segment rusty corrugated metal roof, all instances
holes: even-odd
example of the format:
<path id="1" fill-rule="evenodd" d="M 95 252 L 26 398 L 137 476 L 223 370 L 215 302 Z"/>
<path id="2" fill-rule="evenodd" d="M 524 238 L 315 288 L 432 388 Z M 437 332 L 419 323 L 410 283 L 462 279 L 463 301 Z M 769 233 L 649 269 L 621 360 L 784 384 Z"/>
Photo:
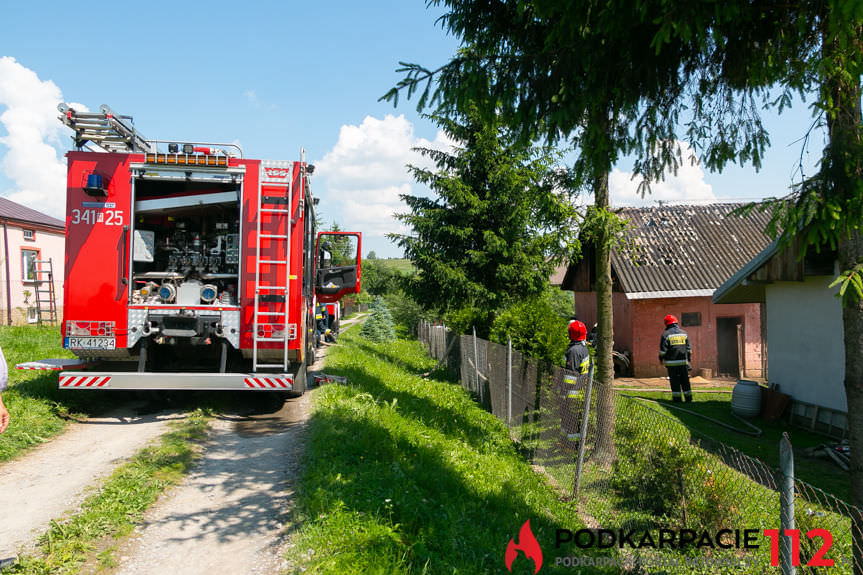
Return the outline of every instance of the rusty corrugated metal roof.
<path id="1" fill-rule="evenodd" d="M 769 219 L 769 214 L 753 213 L 745 217 L 730 215 L 731 211 L 742 204 L 712 204 L 708 205 L 684 205 L 621 209 L 620 215 L 629 221 L 631 228 L 627 233 L 634 248 L 612 251 L 612 267 L 624 292 L 645 297 L 654 292 L 692 292 L 716 289 L 759 253 L 770 243 L 770 239 L 763 231 Z"/>
<path id="2" fill-rule="evenodd" d="M 60 231 L 65 230 L 65 222 L 32 209 L 12 201 L 7 198 L 0 196 L 0 219 L 19 221 L 25 224 L 30 223 L 56 228 Z"/>

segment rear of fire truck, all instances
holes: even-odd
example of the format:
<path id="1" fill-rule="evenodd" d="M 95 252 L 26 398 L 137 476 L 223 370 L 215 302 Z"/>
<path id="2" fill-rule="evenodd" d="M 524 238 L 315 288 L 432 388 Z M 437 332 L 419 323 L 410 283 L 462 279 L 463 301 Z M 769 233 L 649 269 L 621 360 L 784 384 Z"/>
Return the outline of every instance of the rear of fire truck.
<path id="1" fill-rule="evenodd" d="M 360 289 L 361 234 L 326 232 L 328 241 L 320 241 L 315 230 L 315 204 L 309 184 L 314 167 L 303 162 L 246 159 L 237 145 L 147 140 L 136 131 L 129 117 L 116 115 L 104 105 L 98 113 L 83 113 L 61 104 L 61 120 L 75 131 L 75 150 L 67 154 L 68 166 L 63 343 L 79 360 L 45 360 L 20 367 L 34 369 L 62 369 L 59 386 L 80 389 L 136 389 L 277 390 L 303 392 L 306 363 L 314 357 L 314 301 L 333 302 Z M 339 245 L 339 259 L 334 262 L 329 246 Z"/>

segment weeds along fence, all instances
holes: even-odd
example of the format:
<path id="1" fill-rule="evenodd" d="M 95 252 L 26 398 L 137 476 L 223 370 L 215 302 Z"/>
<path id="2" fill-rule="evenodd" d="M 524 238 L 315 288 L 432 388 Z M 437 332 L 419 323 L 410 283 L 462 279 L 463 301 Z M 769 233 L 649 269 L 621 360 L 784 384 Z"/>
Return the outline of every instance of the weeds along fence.
<path id="1" fill-rule="evenodd" d="M 706 532 L 711 541 L 697 541 L 685 549 L 655 548 L 648 543 L 637 548 L 625 544 L 619 549 L 628 561 L 644 565 L 660 565 L 668 573 L 718 572 L 722 569 L 692 570 L 699 560 L 725 561 L 737 573 L 854 573 L 853 561 L 863 557 L 863 511 L 793 476 L 793 457 L 786 457 L 780 470 L 688 427 L 655 402 L 603 390 L 591 375 L 577 376 L 558 367 L 543 364 L 508 347 L 471 336 L 455 336 L 445 326 L 422 323 L 418 326 L 418 338 L 445 369 L 506 425 L 522 453 L 559 490 L 576 501 L 580 515 L 589 528 L 610 530 L 616 534 L 632 529 L 640 539 L 642 533 L 669 530 L 682 537 L 682 529 L 692 529 L 699 538 Z M 746 529 L 759 548 L 742 549 Z M 610 421 L 600 421 L 599 414 L 609 411 L 615 415 Z M 774 544 L 781 565 L 771 565 Z M 820 557 L 833 561 L 833 566 L 818 565 Z M 796 530 L 797 536 L 784 536 L 787 530 Z M 684 564 L 659 562 L 671 558 Z M 791 453 L 786 437 L 785 452 Z"/>

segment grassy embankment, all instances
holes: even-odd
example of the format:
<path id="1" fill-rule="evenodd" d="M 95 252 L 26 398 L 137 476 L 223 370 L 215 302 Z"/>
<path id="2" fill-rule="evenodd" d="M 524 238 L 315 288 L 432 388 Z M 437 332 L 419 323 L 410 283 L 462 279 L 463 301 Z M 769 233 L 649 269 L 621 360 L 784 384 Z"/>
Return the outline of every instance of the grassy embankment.
<path id="1" fill-rule="evenodd" d="M 416 269 L 413 263 L 410 259 L 376 259 L 374 263 L 393 269 L 393 270 L 402 274 L 410 274 L 416 271 Z"/>
<path id="2" fill-rule="evenodd" d="M 617 459 L 612 469 L 587 463 L 582 483 L 605 485 L 603 490 L 591 490 L 582 502 L 583 509 L 603 525 L 629 525 L 640 529 L 688 528 L 716 533 L 720 528 L 751 529 L 758 533 L 779 526 L 779 493 L 728 466 L 723 458 L 701 448 L 709 435 L 750 454 L 757 453 L 768 460 L 766 454 L 777 450 L 783 426 L 764 422 L 762 439 L 740 436 L 695 416 L 670 409 L 667 401 L 660 405 L 620 398 L 616 404 L 617 422 L 615 433 Z M 796 526 L 803 534 L 815 528 L 832 530 L 833 542 L 828 558 L 840 560 L 831 572 L 850 573 L 851 541 L 851 520 L 821 505 L 822 497 L 817 496 L 811 500 L 798 500 L 795 510 Z M 779 572 L 770 566 L 770 549 L 766 541 L 759 539 L 760 548 L 743 553 L 739 550 L 705 549 L 641 551 L 641 557 L 674 557 L 698 560 L 709 557 L 729 559 L 745 557 L 752 562 L 744 568 L 712 568 L 710 572 L 759 574 Z M 727 399 L 701 397 L 684 408 L 739 426 L 740 422 L 730 417 Z M 755 473 L 759 480 L 771 485 L 770 474 L 764 474 L 753 462 L 737 461 Z M 800 545 L 804 564 L 818 549 L 817 544 L 807 540 Z M 803 431 L 795 434 L 797 445 L 824 440 Z M 679 567 L 666 570 L 670 575 L 704 572 L 698 568 Z"/>
<path id="3" fill-rule="evenodd" d="M 848 474 L 832 462 L 821 459 L 805 457 L 801 452 L 805 448 L 835 441 L 823 435 L 811 432 L 803 428 L 790 426 L 784 421 L 769 422 L 757 417 L 750 422 L 762 429 L 762 435 L 758 438 L 732 432 L 717 424 L 673 408 L 667 393 L 627 391 L 625 395 L 650 399 L 660 402 L 656 407 L 699 433 L 709 437 L 719 439 L 724 443 L 775 468 L 779 468 L 779 444 L 783 432 L 787 432 L 796 452 L 795 463 L 795 476 L 845 501 L 850 501 L 850 479 Z M 741 422 L 732 416 L 730 407 L 731 395 L 726 393 L 695 394 L 693 403 L 682 406 L 683 408 L 720 421 L 741 429 L 748 429 Z"/>
<path id="4" fill-rule="evenodd" d="M 353 330 L 343 336 L 327 357 L 327 372 L 347 377 L 348 384 L 329 384 L 315 391 L 315 410 L 312 416 L 297 501 L 302 527 L 295 536 L 289 558 L 295 569 L 313 573 L 507 573 L 503 557 L 510 539 L 516 538 L 523 523 L 528 520 L 544 554 L 543 573 L 573 573 L 573 568 L 555 567 L 555 555 L 571 554 L 572 549 L 555 550 L 555 529 L 581 529 L 574 505 L 560 500 L 557 493 L 519 456 L 505 427 L 492 415 L 482 410 L 459 385 L 439 380 L 425 380 L 418 376 L 435 365 L 417 342 L 401 340 L 388 344 L 370 344 Z M 534 573 L 534 563 L 519 552 L 512 573 Z"/>
<path id="5" fill-rule="evenodd" d="M 440 381 L 425 381 L 415 377 L 434 363 L 416 343 L 402 341 L 389 345 L 373 345 L 353 334 L 330 356 L 327 370 L 348 377 L 349 385 L 332 385 L 317 391 L 317 404 L 299 501 L 303 526 L 293 548 L 294 567 L 317 573 L 477 573 L 506 572 L 502 562 L 503 549 L 525 518 L 529 518 L 545 554 L 544 570 L 554 572 L 554 555 L 594 555 L 596 549 L 554 548 L 555 528 L 579 529 L 573 505 L 561 503 L 546 482 L 531 472 L 512 447 L 506 430 L 494 417 L 482 411 L 459 386 Z M 618 449 L 623 458 L 613 469 L 587 470 L 583 484 L 618 476 L 584 508 L 605 527 L 640 526 L 645 529 L 689 527 L 714 532 L 721 528 L 774 528 L 777 523 L 778 495 L 725 466 L 718 458 L 690 444 L 690 431 L 671 419 L 664 432 L 652 427 L 656 421 L 645 406 L 632 408 L 627 420 L 619 425 Z M 783 424 L 766 424 L 764 439 L 730 437 L 727 430 L 685 414 L 671 412 L 672 418 L 686 418 L 689 425 L 771 462 Z M 848 521 L 815 505 L 807 505 L 798 512 L 799 525 L 840 527 L 847 534 Z M 730 422 L 727 396 L 704 396 L 688 408 Z M 744 572 L 756 574 L 769 571 L 769 547 L 765 544 L 756 552 L 745 555 L 755 562 Z M 726 554 L 687 548 L 679 557 L 688 560 L 705 560 Z M 822 438 L 796 429 L 792 436 L 798 446 L 821 442 Z M 643 449 L 657 433 L 665 438 L 662 454 Z M 849 555 L 849 540 L 836 540 L 832 553 L 836 558 Z M 519 555 L 514 571 L 533 572 L 533 564 Z M 667 482 L 682 471 L 686 494 Z M 702 573 L 705 566 L 668 569 L 669 573 Z M 714 565 L 712 572 L 741 572 Z M 641 556 L 655 559 L 657 555 L 647 550 Z M 561 572 L 573 572 L 573 567 L 560 567 Z M 743 556 L 733 550 L 728 555 L 732 558 Z M 807 558 L 815 550 L 804 549 Z"/>

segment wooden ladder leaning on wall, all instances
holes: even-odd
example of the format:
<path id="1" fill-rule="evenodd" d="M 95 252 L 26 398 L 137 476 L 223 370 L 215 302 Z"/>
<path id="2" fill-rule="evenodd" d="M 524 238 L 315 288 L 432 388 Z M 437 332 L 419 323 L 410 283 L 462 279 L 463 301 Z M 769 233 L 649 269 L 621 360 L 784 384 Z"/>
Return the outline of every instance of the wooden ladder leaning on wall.
<path id="1" fill-rule="evenodd" d="M 57 322 L 57 313 L 52 260 L 50 257 L 48 260 L 36 260 L 34 263 L 34 285 L 36 300 L 36 323 L 41 326 L 44 322 L 55 326 Z"/>

